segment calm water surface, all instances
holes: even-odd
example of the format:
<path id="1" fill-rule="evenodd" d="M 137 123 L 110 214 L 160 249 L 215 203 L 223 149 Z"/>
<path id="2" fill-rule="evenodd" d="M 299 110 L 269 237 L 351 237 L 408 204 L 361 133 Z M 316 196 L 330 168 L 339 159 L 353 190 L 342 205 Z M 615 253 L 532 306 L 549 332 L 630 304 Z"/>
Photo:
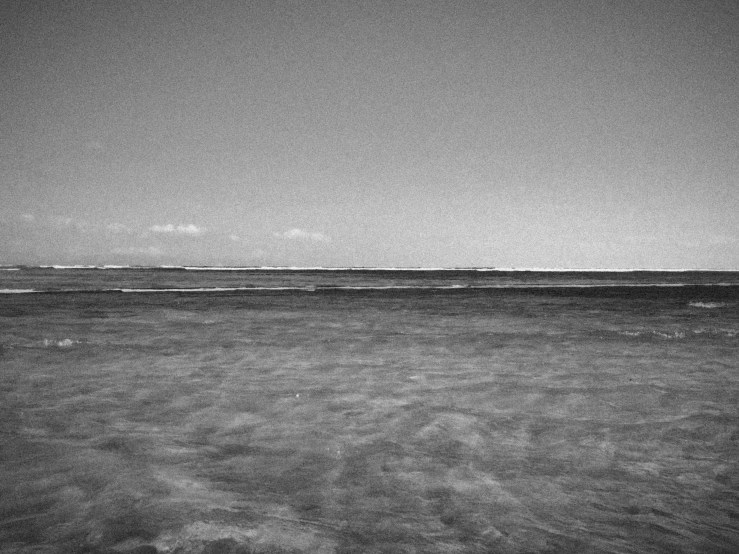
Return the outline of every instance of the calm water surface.
<path id="1" fill-rule="evenodd" d="M 26 553 L 100 552 L 447 553 L 667 553 L 738 552 L 739 548 L 739 285 L 737 273 L 535 274 L 460 272 L 202 272 L 143 270 L 20 270 L 0 273 L 0 417 L 0 551 Z M 99 292 L 111 289 L 157 289 L 161 292 Z"/>

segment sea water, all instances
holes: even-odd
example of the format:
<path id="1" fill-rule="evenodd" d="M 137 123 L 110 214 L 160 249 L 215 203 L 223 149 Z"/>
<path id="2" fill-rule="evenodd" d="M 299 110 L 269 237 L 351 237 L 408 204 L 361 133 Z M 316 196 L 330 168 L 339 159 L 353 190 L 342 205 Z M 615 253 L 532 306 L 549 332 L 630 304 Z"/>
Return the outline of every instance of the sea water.
<path id="1" fill-rule="evenodd" d="M 570 272 L 452 270 L 443 271 L 157 268 L 19 268 L 0 270 L 0 552 L 39 553 L 93 552 L 452 553 L 711 553 L 739 551 L 739 272 Z"/>

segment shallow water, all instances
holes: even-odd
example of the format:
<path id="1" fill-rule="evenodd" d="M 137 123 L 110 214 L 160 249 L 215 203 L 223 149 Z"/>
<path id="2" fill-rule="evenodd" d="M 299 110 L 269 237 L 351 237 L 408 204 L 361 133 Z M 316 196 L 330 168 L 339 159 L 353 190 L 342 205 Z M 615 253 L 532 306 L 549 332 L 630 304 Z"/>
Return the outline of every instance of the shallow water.
<path id="1" fill-rule="evenodd" d="M 427 552 L 431 553 L 646 552 L 739 552 L 739 291 L 735 285 L 662 288 L 574 288 L 279 291 L 184 293 L 85 293 L 7 294 L 0 297 L 0 552 L 146 552 L 145 545 L 163 552 Z M 310 277 L 291 277 L 303 287 Z"/>

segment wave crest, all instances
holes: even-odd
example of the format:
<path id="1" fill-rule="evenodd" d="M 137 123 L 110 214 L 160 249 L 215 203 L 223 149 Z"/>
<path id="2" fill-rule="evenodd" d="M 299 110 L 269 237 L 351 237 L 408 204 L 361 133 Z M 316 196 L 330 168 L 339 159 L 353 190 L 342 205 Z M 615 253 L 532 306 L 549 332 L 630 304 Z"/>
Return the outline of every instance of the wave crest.
<path id="1" fill-rule="evenodd" d="M 69 348 L 80 342 L 69 338 L 59 340 L 53 339 L 44 339 L 43 343 L 44 347 L 67 348 Z"/>
<path id="2" fill-rule="evenodd" d="M 709 309 L 722 308 L 728 306 L 728 303 L 724 302 L 707 302 L 698 301 L 694 302 L 690 302 L 688 306 L 699 308 Z"/>

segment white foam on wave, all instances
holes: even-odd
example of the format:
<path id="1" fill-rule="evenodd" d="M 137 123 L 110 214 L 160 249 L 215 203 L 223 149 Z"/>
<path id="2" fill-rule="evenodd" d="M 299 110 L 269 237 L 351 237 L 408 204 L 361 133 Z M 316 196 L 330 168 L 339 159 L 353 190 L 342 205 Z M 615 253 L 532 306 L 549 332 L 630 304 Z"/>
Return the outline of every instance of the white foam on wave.
<path id="1" fill-rule="evenodd" d="M 629 337 L 655 337 L 665 340 L 678 340 L 693 337 L 714 337 L 734 338 L 739 334 L 739 330 L 731 328 L 705 328 L 701 327 L 695 329 L 671 330 L 644 329 L 646 330 L 625 330 L 617 331 L 617 334 Z"/>
<path id="2" fill-rule="evenodd" d="M 223 292 L 243 290 L 247 290 L 246 287 L 210 287 L 208 288 L 131 288 L 109 289 L 105 289 L 109 292 L 136 293 L 169 292 Z"/>
<path id="3" fill-rule="evenodd" d="M 693 283 L 558 283 L 513 283 L 478 285 L 457 284 L 444 285 L 361 285 L 295 286 L 201 287 L 163 288 L 128 288 L 40 290 L 34 289 L 0 289 L 0 294 L 61 293 L 158 293 L 171 292 L 194 293 L 231 292 L 288 291 L 319 292 L 349 290 L 353 291 L 392 290 L 416 290 L 420 291 L 439 290 L 489 290 L 566 289 L 651 288 L 677 288 L 691 286 L 736 286 L 736 283 L 713 283 L 709 284 Z M 692 302 L 690 306 L 702 308 L 719 308 L 729 304 L 718 302 L 714 303 Z"/>
<path id="4" fill-rule="evenodd" d="M 485 288 L 456 284 L 454 285 L 429 285 L 425 286 L 421 285 L 386 285 L 364 286 L 334 286 L 320 287 L 320 290 L 444 290 L 457 289 L 480 288 Z"/>
<path id="5" fill-rule="evenodd" d="M 188 271 L 246 271 L 251 270 L 256 268 L 234 266 L 234 267 L 208 266 L 182 266 L 181 268 Z"/>
<path id="6" fill-rule="evenodd" d="M 358 291 L 369 290 L 457 290 L 518 289 L 578 289 L 601 288 L 618 288 L 622 287 L 635 288 L 665 287 L 672 288 L 689 286 L 689 284 L 675 283 L 622 283 L 606 284 L 602 283 L 586 284 L 533 284 L 514 284 L 469 285 L 463 284 L 437 285 L 364 285 L 288 286 L 264 287 L 257 286 L 241 287 L 201 287 L 179 288 L 125 288 L 105 289 L 105 292 L 142 293 L 163 292 L 204 292 L 263 291 L 298 291 L 321 292 L 348 290 Z"/>
<path id="7" fill-rule="evenodd" d="M 63 270 L 98 269 L 134 270 L 149 269 L 181 270 L 194 271 L 297 271 L 358 272 L 366 271 L 379 272 L 481 272 L 499 273 L 518 272 L 543 273 L 679 273 L 694 272 L 739 273 L 738 269 L 686 268 L 582 268 L 560 267 L 492 267 L 470 266 L 448 267 L 411 267 L 342 266 L 199 266 L 169 265 L 150 266 L 105 264 L 101 265 L 88 265 L 78 264 L 66 265 L 57 264 L 36 266 L 39 268 Z M 21 268 L 5 266 L 0 268 L 0 270 L 17 270 Z"/>
<path id="8" fill-rule="evenodd" d="M 711 336 L 722 336 L 731 338 L 735 337 L 739 334 L 739 330 L 731 328 L 702 328 L 692 331 L 696 335 L 703 335 L 703 334 Z"/>
<path id="9" fill-rule="evenodd" d="M 652 334 L 661 338 L 668 340 L 683 339 L 687 334 L 683 331 L 663 332 L 657 331 L 652 331 Z"/>
<path id="10" fill-rule="evenodd" d="M 688 306 L 699 308 L 709 309 L 722 308 L 728 306 L 728 304 L 724 302 L 704 302 L 699 301 L 695 302 L 690 302 Z"/>
<path id="11" fill-rule="evenodd" d="M 53 339 L 44 339 L 43 344 L 46 347 L 71 348 L 74 345 L 79 343 L 79 341 L 67 338 L 59 340 Z"/>
<path id="12" fill-rule="evenodd" d="M 631 337 L 650 336 L 657 337 L 668 340 L 682 339 L 686 337 L 686 331 L 679 331 L 665 332 L 652 329 L 653 330 L 618 331 L 619 335 Z"/>
<path id="13" fill-rule="evenodd" d="M 49 265 L 47 266 L 39 266 L 42 268 L 47 268 L 63 270 L 72 269 L 72 270 L 81 269 L 95 269 L 98 267 L 94 265 Z"/>
<path id="14" fill-rule="evenodd" d="M 498 287 L 470 287 L 466 285 L 445 285 L 437 286 L 431 285 L 427 286 L 405 285 L 380 285 L 376 286 L 287 286 L 265 287 L 254 286 L 246 287 L 204 287 L 198 288 L 194 287 L 186 288 L 126 288 L 106 289 L 105 292 L 142 293 L 180 292 L 185 293 L 233 292 L 288 291 L 315 292 L 325 292 L 345 290 L 427 290 L 445 290 L 475 288 L 500 288 Z"/>
<path id="15" fill-rule="evenodd" d="M 190 293 L 207 292 L 226 292 L 249 291 L 280 291 L 284 290 L 307 291 L 315 291 L 315 287 L 206 287 L 200 288 L 193 287 L 189 288 L 132 288 L 106 289 L 106 292 L 139 293 L 151 293 L 174 292 Z"/>
<path id="16" fill-rule="evenodd" d="M 410 272 L 451 272 L 460 271 L 483 272 L 561 272 L 584 273 L 589 272 L 612 273 L 645 272 L 661 273 L 672 272 L 737 272 L 737 270 L 692 268 L 681 269 L 625 268 L 587 268 L 553 267 L 488 267 L 470 266 L 448 267 L 415 267 L 405 266 L 401 267 L 391 266 L 384 267 L 372 266 L 176 266 L 165 265 L 157 267 L 165 269 L 183 269 L 191 271 L 330 271 L 369 271 L 378 272 L 387 271 Z"/>
<path id="17" fill-rule="evenodd" d="M 0 289 L 0 294 L 22 294 L 33 293 L 40 292 L 34 289 Z"/>

